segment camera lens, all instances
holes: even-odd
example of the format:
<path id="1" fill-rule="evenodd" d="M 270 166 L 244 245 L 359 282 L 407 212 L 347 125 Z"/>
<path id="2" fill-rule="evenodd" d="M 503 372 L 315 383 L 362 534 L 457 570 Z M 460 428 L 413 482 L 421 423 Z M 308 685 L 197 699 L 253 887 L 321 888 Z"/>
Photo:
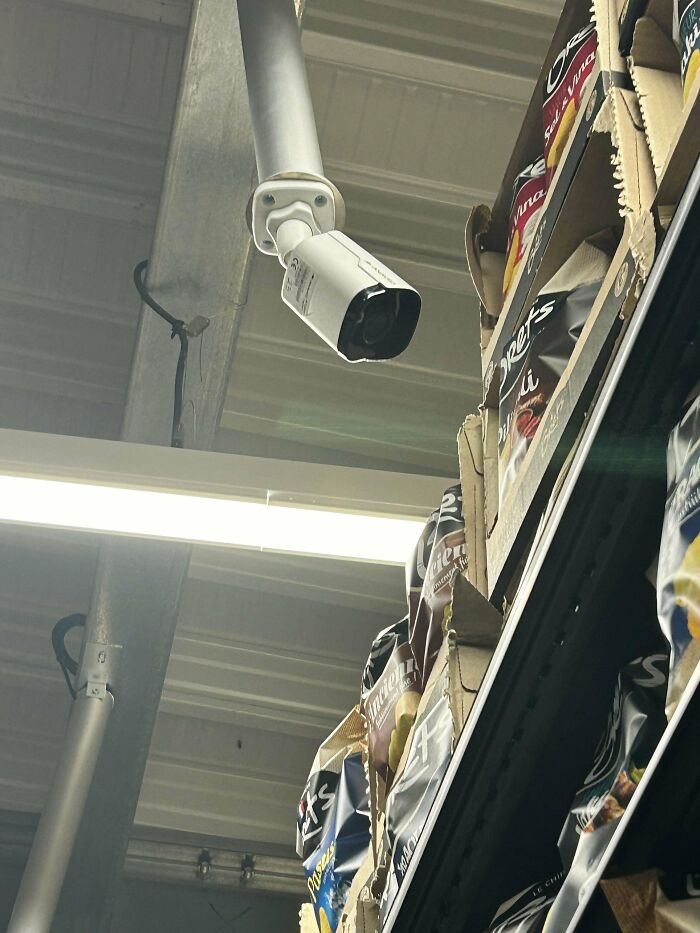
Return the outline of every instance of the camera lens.
<path id="1" fill-rule="evenodd" d="M 369 346 L 374 346 L 386 338 L 390 333 L 395 321 L 395 315 L 392 308 L 385 306 L 381 306 L 369 312 L 365 311 L 362 327 L 362 342 Z"/>
<path id="2" fill-rule="evenodd" d="M 417 325 L 420 309 L 420 295 L 410 288 L 388 288 L 378 284 L 361 290 L 351 301 L 340 329 L 337 346 L 338 351 L 343 357 L 351 362 L 363 360 L 384 360 L 393 358 L 403 351 L 408 345 Z"/>

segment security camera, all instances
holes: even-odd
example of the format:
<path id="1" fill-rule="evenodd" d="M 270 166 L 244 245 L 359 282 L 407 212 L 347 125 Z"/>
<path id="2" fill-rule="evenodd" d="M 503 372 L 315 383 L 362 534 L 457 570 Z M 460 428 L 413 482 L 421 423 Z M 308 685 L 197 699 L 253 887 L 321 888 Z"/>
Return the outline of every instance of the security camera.
<path id="1" fill-rule="evenodd" d="M 421 304 L 420 296 L 412 287 L 343 233 L 334 230 L 304 239 L 284 257 L 286 268 L 282 288 L 282 300 L 330 346 L 349 362 L 390 359 L 405 351 L 417 326 Z"/>
<path id="2" fill-rule="evenodd" d="M 285 270 L 282 288 L 282 300 L 343 358 L 350 362 L 391 359 L 406 349 L 416 329 L 422 301 L 417 291 L 343 233 L 344 206 L 342 196 L 324 174 L 293 0 L 237 0 L 259 184 L 250 201 L 250 226 L 256 246 L 261 253 L 278 257 Z"/>

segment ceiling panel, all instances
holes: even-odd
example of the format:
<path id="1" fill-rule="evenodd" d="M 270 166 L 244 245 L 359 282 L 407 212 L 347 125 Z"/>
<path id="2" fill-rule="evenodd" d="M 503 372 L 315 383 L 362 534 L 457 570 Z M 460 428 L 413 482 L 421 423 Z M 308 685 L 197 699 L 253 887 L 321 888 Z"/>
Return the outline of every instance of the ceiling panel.
<path id="1" fill-rule="evenodd" d="M 488 71 L 533 79 L 537 76 L 542 58 L 542 48 L 550 39 L 557 13 L 556 4 L 531 2 L 503 4 L 492 0 L 441 0 L 435 3 L 425 3 L 418 0 L 356 0 L 351 4 L 338 0 L 308 0 L 305 25 L 308 30 L 318 30 L 384 47 L 403 50 L 411 54 L 449 61 L 468 62 L 470 66 Z"/>
<path id="2" fill-rule="evenodd" d="M 317 746 L 358 699 L 360 673 L 375 633 L 404 613 L 403 573 L 396 568 L 280 556 L 269 562 L 266 554 L 197 547 L 183 598 L 181 613 L 136 819 L 138 825 L 238 840 L 293 846 L 295 805 Z M 0 809 L 38 812 L 44 804 L 71 703 L 51 647 L 51 629 L 60 616 L 88 608 L 97 552 L 97 539 L 82 534 L 5 527 L 0 532 L 0 738 L 4 747 L 0 772 Z M 75 639 L 69 647 L 77 654 Z"/>
<path id="3" fill-rule="evenodd" d="M 157 128 L 167 132 L 170 127 L 184 48 L 186 22 L 170 28 L 167 24 L 129 15 L 120 15 L 120 7 L 130 14 L 136 13 L 136 4 L 67 3 L 60 0 L 5 0 L 2 11 L 3 28 L 0 32 L 0 85 L 3 97 L 52 106 L 57 109 L 148 129 Z"/>
<path id="4" fill-rule="evenodd" d="M 118 432 L 139 306 L 131 281 L 131 268 L 149 252 L 185 39 L 185 28 L 123 15 L 116 10 L 48 0 L 9 0 L 3 5 L 0 46 L 0 322 L 5 337 L 0 352 L 0 417 L 4 426 L 111 437 Z"/>
<path id="5" fill-rule="evenodd" d="M 344 193 L 349 233 L 422 291 L 424 312 L 413 344 L 399 360 L 383 365 L 344 365 L 280 303 L 281 268 L 274 260 L 256 259 L 217 443 L 219 450 L 456 477 L 455 437 L 460 421 L 479 401 L 478 305 L 464 265 L 463 231 L 469 205 L 492 199 L 561 5 L 557 0 L 307 0 L 304 45 L 327 171 Z M 132 266 L 149 253 L 188 23 L 190 0 L 4 0 L 0 19 L 0 425 L 61 433 L 117 437 L 139 306 L 131 281 Z M 358 698 L 359 674 L 374 633 L 405 612 L 404 579 L 400 569 L 196 547 L 182 601 L 181 615 L 137 816 L 137 826 L 281 847 L 292 846 L 295 804 L 318 743 Z M 95 539 L 67 534 L 0 529 L 0 809 L 39 811 L 43 804 L 68 712 L 68 696 L 50 647 L 50 628 L 63 613 L 88 610 L 98 547 Z M 198 378 L 196 350 L 188 378 Z"/>

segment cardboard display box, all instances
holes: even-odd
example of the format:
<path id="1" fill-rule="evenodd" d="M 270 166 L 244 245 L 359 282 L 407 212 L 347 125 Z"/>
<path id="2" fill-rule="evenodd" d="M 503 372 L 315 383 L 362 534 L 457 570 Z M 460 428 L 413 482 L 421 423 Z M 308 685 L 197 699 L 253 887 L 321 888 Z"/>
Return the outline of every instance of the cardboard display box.
<path id="1" fill-rule="evenodd" d="M 498 517 L 494 494 L 489 496 L 489 477 L 485 477 L 488 582 L 490 595 L 499 598 L 508 592 L 509 583 L 532 536 L 560 470 L 580 431 L 625 320 L 631 313 L 655 255 L 656 233 L 662 234 L 684 190 L 700 153 L 700 79 L 696 82 L 683 106 L 679 53 L 672 37 L 673 0 L 616 0 L 620 22 L 620 49 L 629 45 L 628 65 L 635 92 L 612 85 L 590 128 L 585 147 L 553 228 L 547 233 L 551 201 L 546 202 L 526 261 L 533 273 L 523 308 L 528 308 L 561 253 L 560 231 L 571 232 L 568 219 L 575 228 L 586 205 L 576 193 L 587 175 L 591 207 L 600 204 L 600 182 L 588 168 L 593 149 L 601 145 L 600 137 L 609 134 L 615 186 L 625 227 L 621 243 L 586 326 L 530 448 L 515 486 L 510 490 Z M 497 388 L 494 383 L 502 347 L 523 314 L 511 302 L 496 324 L 494 337 L 484 355 L 484 382 L 486 410 L 484 452 L 485 463 L 497 463 Z M 483 246 L 484 213 L 473 215 L 473 230 L 482 229 L 473 241 L 479 249 Z M 587 116 L 579 113 L 579 131 Z"/>
<path id="2" fill-rule="evenodd" d="M 485 483 L 483 439 L 483 423 L 482 414 L 468 416 L 461 427 L 457 439 L 465 528 L 467 565 L 466 574 L 468 580 L 482 595 L 487 596 L 488 586 L 486 564 Z"/>
<path id="3" fill-rule="evenodd" d="M 509 491 L 487 542 L 487 560 L 489 597 L 500 601 L 509 594 L 515 572 L 522 563 L 522 556 L 534 535 L 553 488 L 582 427 L 626 321 L 637 299 L 638 270 L 627 240 L 623 240 L 618 248 L 589 317 L 524 459 L 516 481 Z"/>
<path id="4" fill-rule="evenodd" d="M 637 264 L 645 278 L 653 262 L 655 246 L 649 215 L 656 191 L 654 174 L 637 99 L 633 91 L 610 86 L 585 135 L 585 144 L 574 166 L 564 165 L 572 174 L 557 210 L 552 210 L 555 187 L 549 192 L 534 236 L 512 291 L 512 298 L 499 316 L 492 338 L 482 358 L 484 400 L 487 407 L 498 407 L 498 386 L 495 377 L 505 345 L 514 333 L 539 290 L 582 240 L 608 224 L 628 221 L 627 235 Z M 581 113 L 583 120 L 579 128 L 586 128 L 585 113 Z M 602 160 L 598 155 L 604 148 L 607 154 Z M 570 146 L 577 141 L 575 137 L 568 142 Z"/>
<path id="5" fill-rule="evenodd" d="M 379 902 L 373 893 L 376 865 L 372 847 L 358 870 L 348 892 L 346 903 L 342 915 L 338 933 L 377 933 L 379 920 Z"/>
<path id="6" fill-rule="evenodd" d="M 490 337 L 482 356 L 484 398 L 482 415 L 487 586 L 488 596 L 502 599 L 540 519 L 560 469 L 577 434 L 620 331 L 653 264 L 657 237 L 652 213 L 657 183 L 638 100 L 619 49 L 620 0 L 593 0 L 593 16 L 598 33 L 598 61 L 584 94 L 568 143 L 541 212 L 535 232 L 503 309 L 499 307 L 512 182 L 518 171 L 542 150 L 542 85 L 552 62 L 569 37 L 589 20 L 590 8 L 586 0 L 567 0 L 500 191 L 492 210 L 482 205 L 473 210 L 467 226 L 466 243 L 468 263 L 482 306 L 482 338 Z M 616 228 L 618 238 L 609 272 L 516 480 L 498 511 L 498 374 L 503 350 L 540 291 L 580 244 L 606 227 Z"/>
<path id="7" fill-rule="evenodd" d="M 341 920 L 341 933 L 377 933 L 381 926 L 380 921 L 388 912 L 402 880 L 396 871 L 397 862 L 406 868 L 410 854 L 394 859 L 385 830 L 385 821 L 393 819 L 400 836 L 413 840 L 420 833 L 431 808 L 441 779 L 469 713 L 501 632 L 502 616 L 468 581 L 466 575 L 458 574 L 455 578 L 453 594 L 444 639 L 424 692 L 389 794 L 387 816 L 372 805 L 371 822 L 375 845 L 371 846 L 351 885 Z M 393 810 L 391 801 L 397 794 L 399 799 Z"/>
<path id="8" fill-rule="evenodd" d="M 638 96 L 646 137 L 652 156 L 658 188 L 655 205 L 664 223 L 669 219 L 683 192 L 700 153 L 700 80 L 696 80 L 684 107 L 681 79 L 680 55 L 672 36 L 673 0 L 648 0 L 642 15 L 634 21 L 628 64 L 633 83 Z"/>
<path id="9" fill-rule="evenodd" d="M 614 346 L 625 316 L 629 316 L 641 284 L 652 266 L 655 249 L 655 226 L 646 205 L 652 204 L 655 188 L 654 174 L 634 92 L 618 88 L 611 88 L 592 126 L 590 136 L 529 288 L 526 310 L 539 291 L 584 240 L 606 227 L 618 229 L 619 240 L 608 272 L 573 353 L 524 460 L 517 479 L 497 514 L 497 492 L 486 496 L 488 595 L 501 598 L 543 511 L 560 468 L 577 433 Z M 493 487 L 498 461 L 498 378 L 500 355 L 485 374 L 485 412 L 484 458 L 493 474 L 484 484 Z"/>
<path id="10" fill-rule="evenodd" d="M 625 61 L 618 51 L 619 40 L 618 11 L 614 0 L 594 0 L 592 14 L 588 0 L 567 0 L 546 58 L 493 208 L 481 205 L 472 211 L 467 225 L 466 244 L 468 264 L 481 305 L 483 369 L 486 376 L 495 360 L 497 366 L 503 345 L 514 331 L 526 303 L 556 221 L 598 115 L 613 89 L 632 88 Z M 546 77 L 555 59 L 571 36 L 591 21 L 591 14 L 598 34 L 597 63 L 582 94 L 581 105 L 555 176 L 548 190 L 535 233 L 509 291 L 506 302 L 502 307 L 502 285 L 510 207 L 514 179 L 523 168 L 543 153 L 543 89 Z M 626 174 L 621 183 L 634 189 L 636 179 Z M 620 154 L 619 162 L 630 164 L 627 152 Z M 628 136 L 620 134 L 620 145 L 625 146 Z"/>

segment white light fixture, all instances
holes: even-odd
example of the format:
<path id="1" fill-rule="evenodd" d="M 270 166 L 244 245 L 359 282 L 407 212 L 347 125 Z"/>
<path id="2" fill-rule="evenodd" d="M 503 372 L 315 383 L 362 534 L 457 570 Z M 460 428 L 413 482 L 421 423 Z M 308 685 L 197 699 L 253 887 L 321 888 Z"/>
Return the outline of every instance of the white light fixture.
<path id="1" fill-rule="evenodd" d="M 113 486 L 21 476 L 0 475 L 0 522 L 24 524 L 224 546 L 242 547 L 275 552 L 286 552 L 399 565 L 405 564 L 423 527 L 422 521 L 314 508 L 282 506 L 276 504 Z"/>

